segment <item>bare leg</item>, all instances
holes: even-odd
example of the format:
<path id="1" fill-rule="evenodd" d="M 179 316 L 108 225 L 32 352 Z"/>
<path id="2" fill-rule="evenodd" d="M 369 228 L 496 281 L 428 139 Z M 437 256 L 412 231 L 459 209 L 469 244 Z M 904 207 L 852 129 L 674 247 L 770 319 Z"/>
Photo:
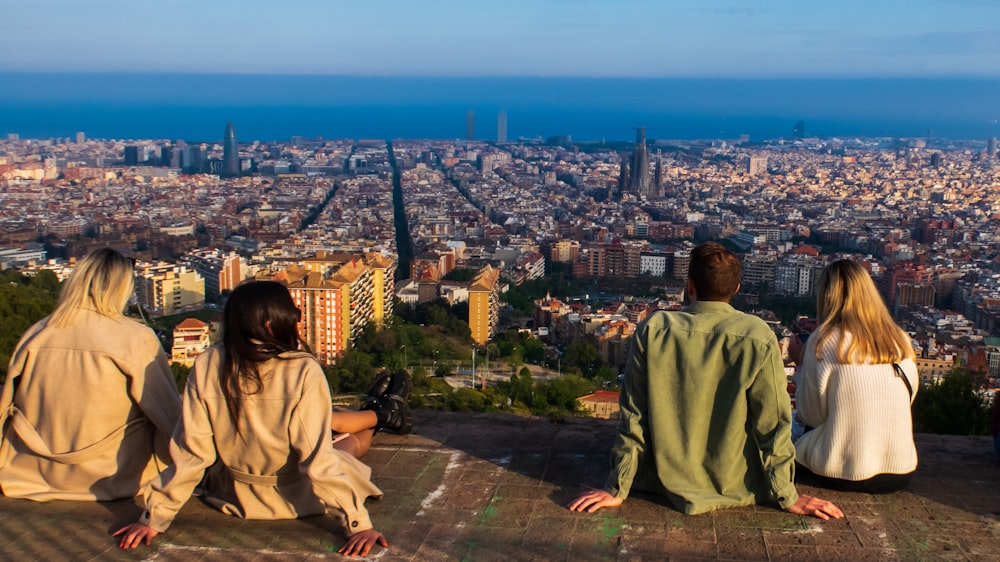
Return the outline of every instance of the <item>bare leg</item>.
<path id="1" fill-rule="evenodd" d="M 346 438 L 336 442 L 333 445 L 335 448 L 346 452 L 352 455 L 356 458 L 360 458 L 369 450 L 374 433 L 374 429 L 366 429 L 356 433 L 352 433 Z"/>
<path id="2" fill-rule="evenodd" d="M 361 432 L 365 430 L 372 429 L 377 425 L 378 419 L 374 411 L 370 410 L 335 410 L 332 415 L 331 422 L 331 429 L 337 433 L 349 433 L 353 434 Z"/>

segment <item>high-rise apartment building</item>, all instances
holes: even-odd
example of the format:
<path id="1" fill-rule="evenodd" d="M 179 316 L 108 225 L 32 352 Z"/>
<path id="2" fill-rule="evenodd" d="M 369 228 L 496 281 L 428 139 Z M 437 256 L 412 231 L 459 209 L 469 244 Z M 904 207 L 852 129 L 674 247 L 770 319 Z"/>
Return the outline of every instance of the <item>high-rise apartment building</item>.
<path id="1" fill-rule="evenodd" d="M 487 265 L 478 272 L 469 287 L 469 317 L 468 321 L 471 331 L 471 337 L 478 345 L 485 345 L 496 333 L 499 318 L 500 300 L 500 270 Z"/>
<path id="2" fill-rule="evenodd" d="M 85 140 L 86 140 L 86 136 L 84 132 L 81 131 L 76 133 L 76 139 L 75 137 L 76 144 L 84 144 Z"/>
<path id="3" fill-rule="evenodd" d="M 163 262 L 141 263 L 136 266 L 135 277 L 136 292 L 139 304 L 155 316 L 171 315 L 187 309 L 203 307 L 205 297 L 205 283 L 201 275 L 185 266 L 180 266 Z"/>
<path id="4" fill-rule="evenodd" d="M 502 144 L 507 142 L 507 115 L 505 111 L 499 111 L 497 118 L 497 143 Z"/>
<path id="5" fill-rule="evenodd" d="M 762 175 L 767 172 L 767 156 L 754 156 L 750 156 L 747 163 L 747 170 L 749 175 L 754 176 Z"/>
<path id="6" fill-rule="evenodd" d="M 240 175 L 240 167 L 238 149 L 238 144 L 233 123 L 229 122 L 226 126 L 224 135 L 223 146 L 222 176 L 226 177 L 234 177 Z"/>
<path id="7" fill-rule="evenodd" d="M 992 158 L 997 156 L 998 150 L 998 142 L 997 137 L 993 136 L 988 140 L 987 147 L 987 152 L 988 156 Z"/>
<path id="8" fill-rule="evenodd" d="M 234 252 L 225 252 L 215 248 L 197 250 L 182 256 L 181 261 L 186 265 L 200 274 L 205 279 L 205 293 L 208 298 L 218 299 L 223 291 L 230 291 L 247 278 L 246 272 L 240 256 Z"/>
<path id="9" fill-rule="evenodd" d="M 560 240 L 551 244 L 550 259 L 552 262 L 567 263 L 572 263 L 576 261 L 580 252 L 580 245 L 579 241 L 573 240 Z"/>
<path id="10" fill-rule="evenodd" d="M 399 262 L 394 255 L 390 257 L 371 253 L 366 255 L 365 260 L 372 271 L 373 294 L 372 298 L 373 308 L 373 321 L 377 327 L 384 326 L 386 319 L 391 318 L 394 310 L 394 291 L 395 283 L 394 274 Z"/>
<path id="11" fill-rule="evenodd" d="M 341 319 L 343 307 L 341 287 L 319 273 L 313 272 L 299 266 L 293 266 L 278 274 L 274 279 L 286 284 L 293 299 L 301 314 L 298 326 L 299 332 L 321 364 L 328 365 L 335 363 L 337 356 L 347 348 L 349 339 L 344 332 Z"/>
<path id="12" fill-rule="evenodd" d="M 619 277 L 634 278 L 640 275 L 642 262 L 641 254 L 644 244 L 640 242 L 624 242 L 626 243 L 603 244 L 591 244 L 586 247 L 588 259 L 587 275 L 598 277 Z"/>
<path id="13" fill-rule="evenodd" d="M 470 141 L 475 139 L 475 112 L 472 110 L 468 110 L 466 116 L 466 140 L 470 140 Z"/>
<path id="14" fill-rule="evenodd" d="M 902 287 L 931 287 L 930 303 L 933 303 L 933 289 L 934 273 L 923 265 L 909 260 L 891 264 L 885 268 L 878 283 L 880 292 L 892 311 L 897 305 L 897 298 Z M 921 302 L 929 297 L 923 292 L 916 293 L 912 291 L 907 291 L 905 305 L 911 301 Z"/>
<path id="15" fill-rule="evenodd" d="M 826 264 L 826 260 L 820 257 L 797 254 L 782 257 L 775 263 L 773 277 L 773 289 L 775 293 L 802 297 L 815 295 L 818 281 L 821 273 Z"/>
<path id="16" fill-rule="evenodd" d="M 285 284 L 302 313 L 299 328 L 301 334 L 321 363 L 327 365 L 335 363 L 337 357 L 350 347 L 363 329 L 371 323 L 379 327 L 392 315 L 395 258 L 373 253 L 353 254 L 338 252 L 321 252 L 279 273 L 274 279 Z"/>

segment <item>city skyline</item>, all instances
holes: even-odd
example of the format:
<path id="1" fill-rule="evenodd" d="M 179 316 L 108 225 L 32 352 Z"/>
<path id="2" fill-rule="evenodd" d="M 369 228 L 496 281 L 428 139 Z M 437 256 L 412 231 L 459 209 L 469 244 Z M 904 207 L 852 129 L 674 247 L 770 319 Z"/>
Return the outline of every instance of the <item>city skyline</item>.
<path id="1" fill-rule="evenodd" d="M 182 0 L 166 11 L 156 4 L 101 1 L 82 4 L 66 0 L 44 0 L 8 4 L 0 30 L 0 72 L 135 72 L 399 76 L 714 77 L 1000 77 L 1000 4 L 978 0 L 938 0 L 818 3 L 777 0 L 766 3 L 715 2 L 684 4 L 638 0 L 607 2 L 584 0 L 511 0 L 501 8 L 444 0 L 415 4 L 376 1 L 339 3 L 295 0 L 282 4 L 280 18 L 273 4 L 250 0 L 235 9 L 231 2 L 198 3 Z"/>

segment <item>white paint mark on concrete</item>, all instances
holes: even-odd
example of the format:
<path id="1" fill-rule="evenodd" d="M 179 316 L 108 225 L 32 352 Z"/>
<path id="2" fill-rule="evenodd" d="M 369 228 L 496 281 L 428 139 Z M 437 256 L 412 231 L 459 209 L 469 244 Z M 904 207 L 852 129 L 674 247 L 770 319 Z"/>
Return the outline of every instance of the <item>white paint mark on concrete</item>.
<path id="1" fill-rule="evenodd" d="M 454 469 L 460 466 L 459 461 L 462 453 L 457 451 L 451 452 L 449 461 L 445 468 L 445 472 L 437 489 L 433 490 L 421 503 L 421 508 L 416 515 L 421 516 L 425 515 L 425 510 L 431 507 L 437 499 L 443 496 L 447 489 L 448 474 Z"/>

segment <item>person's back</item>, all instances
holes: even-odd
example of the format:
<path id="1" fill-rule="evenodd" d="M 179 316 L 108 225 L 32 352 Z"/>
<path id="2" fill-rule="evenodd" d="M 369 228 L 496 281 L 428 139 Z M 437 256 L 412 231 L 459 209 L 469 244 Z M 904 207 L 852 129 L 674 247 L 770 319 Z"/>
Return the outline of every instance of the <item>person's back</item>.
<path id="1" fill-rule="evenodd" d="M 111 319 L 89 311 L 82 311 L 73 325 L 63 328 L 44 327 L 44 321 L 29 331 L 12 361 L 12 400 L 17 409 L 0 450 L 0 486 L 6 496 L 34 499 L 107 500 L 132 496 L 167 464 L 166 443 L 179 411 L 179 397 L 172 380 L 165 375 L 165 359 L 152 365 L 150 360 L 162 352 L 154 333 L 127 318 Z M 157 439 L 161 460 L 154 462 L 154 443 Z"/>
<path id="2" fill-rule="evenodd" d="M 723 507 L 750 504 L 770 498 L 774 470 L 788 470 L 795 453 L 787 436 L 775 435 L 774 428 L 789 415 L 781 361 L 773 351 L 776 342 L 773 333 L 761 319 L 740 312 L 723 302 L 695 302 L 682 312 L 660 312 L 652 314 L 638 330 L 623 389 L 621 432 L 634 433 L 643 430 L 634 424 L 647 422 L 650 441 L 645 447 L 649 460 L 637 473 L 632 488 L 664 493 L 681 512 L 699 513 Z M 757 442 L 765 440 L 788 444 L 777 449 L 767 470 L 761 465 Z M 795 495 L 790 482 L 772 492 L 779 502 Z M 634 453 L 627 440 L 619 440 L 613 453 L 615 457 Z M 609 487 L 629 487 L 629 482 L 609 478 Z M 645 402 L 645 416 L 638 413 L 640 405 L 634 396 Z M 748 433 L 747 419 L 758 420 Z"/>
<path id="3" fill-rule="evenodd" d="M 204 409 L 204 416 L 186 416 L 184 430 L 188 435 L 174 435 L 179 442 L 204 449 L 195 452 L 199 461 L 215 458 L 220 461 L 208 469 L 205 490 L 207 500 L 226 512 L 250 519 L 287 519 L 325 513 L 326 507 L 321 499 L 329 499 L 329 495 L 314 489 L 332 483 L 343 497 L 336 507 L 346 510 L 349 522 L 370 527 L 363 499 L 382 494 L 370 481 L 370 469 L 352 456 L 335 450 L 330 440 L 329 428 L 331 412 L 330 390 L 319 364 L 312 355 L 302 352 L 287 352 L 258 366 L 262 382 L 260 390 L 246 401 L 235 422 L 230 416 L 219 376 L 221 348 L 212 348 L 197 360 L 185 399 L 197 402 L 189 407 Z M 168 513 L 176 503 L 184 503 L 188 487 L 177 481 L 165 489 Z M 170 478 L 198 478 L 201 471 L 185 470 Z M 155 514 L 159 505 L 151 502 L 150 511 Z M 211 434 L 211 440 L 197 437 Z M 311 452 L 316 454 L 311 458 L 302 458 Z"/>
<path id="4" fill-rule="evenodd" d="M 740 285 L 741 267 L 736 256 L 717 243 L 705 243 L 692 252 L 687 288 L 692 304 L 681 312 L 655 312 L 639 326 L 633 339 L 620 398 L 621 418 L 611 460 L 612 469 L 603 489 L 584 492 L 569 505 L 570 511 L 591 511 L 620 505 L 632 489 L 656 492 L 665 496 L 677 509 L 693 514 L 720 508 L 755 503 L 773 503 L 792 513 L 814 515 L 823 519 L 843 517 L 842 511 L 830 502 L 797 494 L 793 482 L 795 453 L 791 441 L 791 411 L 783 367 L 775 336 L 763 321 L 737 311 L 728 303 Z"/>
<path id="5" fill-rule="evenodd" d="M 180 399 L 165 355 L 153 331 L 120 314 L 131 291 L 131 262 L 113 250 L 102 250 L 81 261 L 78 270 L 64 288 L 57 312 L 31 327 L 14 350 L 0 402 L 6 419 L 0 453 L 0 488 L 6 496 L 38 500 L 110 500 L 132 497 L 169 462 L 168 440 L 180 412 Z M 86 294 L 86 306 L 79 305 L 79 294 Z M 110 286 L 96 288 L 103 281 Z"/>
<path id="6" fill-rule="evenodd" d="M 861 481 L 883 473 L 904 474 L 913 472 L 917 465 L 917 451 L 914 443 L 910 406 L 912 398 L 911 390 L 920 385 L 915 364 L 909 357 L 898 364 L 909 381 L 904 381 L 896 372 L 892 364 L 838 363 L 836 355 L 837 346 L 842 345 L 842 335 L 838 333 L 828 340 L 820 352 L 821 360 L 813 360 L 815 338 L 805 348 L 806 359 L 800 374 L 797 392 L 798 415 L 804 423 L 812 428 L 796 441 L 798 462 L 816 474 L 844 480 Z"/>
<path id="7" fill-rule="evenodd" d="M 838 260 L 825 267 L 819 279 L 817 295 L 817 329 L 810 337 L 803 354 L 802 367 L 797 376 L 797 418 L 810 429 L 796 440 L 798 463 L 821 479 L 820 485 L 851 491 L 879 493 L 896 491 L 906 486 L 918 462 L 913 436 L 910 408 L 919 387 L 919 382 L 911 339 L 894 322 L 868 272 L 851 260 Z"/>
<path id="8" fill-rule="evenodd" d="M 243 283 L 233 291 L 224 309 L 223 342 L 197 358 L 185 388 L 182 415 L 173 433 L 170 450 L 174 464 L 158 475 L 145 498 L 145 510 L 139 520 L 116 531 L 121 548 L 133 548 L 167 530 L 202 478 L 205 499 L 226 513 L 249 519 L 287 519 L 328 513 L 345 517 L 347 542 L 338 552 L 349 555 L 366 555 L 375 544 L 388 545 L 384 535 L 373 528 L 364 504 L 367 497 L 380 497 L 382 493 L 369 479 L 371 470 L 347 451 L 335 448 L 331 436 L 333 410 L 329 386 L 320 366 L 297 330 L 301 314 L 286 286 L 272 280 Z M 378 412 L 367 412 L 360 416 L 371 421 L 365 431 L 369 440 L 375 425 L 385 425 Z M 384 389 L 397 394 L 401 386 L 390 378 Z M 406 400 L 383 396 L 379 400 Z"/>

